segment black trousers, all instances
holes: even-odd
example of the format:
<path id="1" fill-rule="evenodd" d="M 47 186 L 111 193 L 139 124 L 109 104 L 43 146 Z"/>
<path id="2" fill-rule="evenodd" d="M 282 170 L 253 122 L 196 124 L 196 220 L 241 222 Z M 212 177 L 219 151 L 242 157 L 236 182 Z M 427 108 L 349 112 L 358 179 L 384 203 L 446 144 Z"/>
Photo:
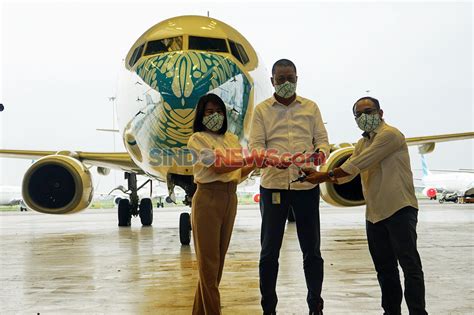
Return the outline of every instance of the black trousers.
<path id="1" fill-rule="evenodd" d="M 303 266 L 308 290 L 307 301 L 310 310 L 322 309 L 323 303 L 321 296 L 323 277 L 323 261 L 320 250 L 320 230 L 319 207 L 320 194 L 319 185 L 309 190 L 279 190 L 260 188 L 260 209 L 262 218 L 261 231 L 261 249 L 259 267 L 261 299 L 261 304 L 264 312 L 274 312 L 278 301 L 276 291 L 276 286 L 279 264 L 279 255 L 289 209 L 292 205 L 295 217 L 298 238 L 303 256 Z"/>
<path id="2" fill-rule="evenodd" d="M 398 268 L 398 261 L 404 273 L 405 285 L 405 299 L 409 310 L 409 314 L 427 314 L 425 307 L 425 298 L 424 275 L 422 269 L 421 259 L 417 250 L 417 235 L 416 230 L 418 210 L 412 207 L 406 207 L 401 209 L 390 217 L 374 224 L 366 220 L 366 229 L 370 254 L 371 254 L 377 273 L 377 277 L 382 291 L 382 307 L 387 315 L 396 315 L 401 314 L 402 291 Z"/>

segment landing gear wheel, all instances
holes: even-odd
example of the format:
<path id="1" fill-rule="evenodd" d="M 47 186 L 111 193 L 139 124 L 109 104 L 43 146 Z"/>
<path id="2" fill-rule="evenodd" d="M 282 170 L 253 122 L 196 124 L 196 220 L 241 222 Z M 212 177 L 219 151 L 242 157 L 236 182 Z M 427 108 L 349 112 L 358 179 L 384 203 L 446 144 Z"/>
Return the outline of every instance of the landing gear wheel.
<path id="1" fill-rule="evenodd" d="M 191 232 L 191 222 L 189 213 L 183 212 L 180 216 L 179 229 L 180 241 L 182 245 L 188 245 L 190 244 Z"/>
<path id="2" fill-rule="evenodd" d="M 295 218 L 294 214 L 293 209 L 291 206 L 288 210 L 288 222 L 295 222 Z"/>
<path id="3" fill-rule="evenodd" d="M 148 226 L 152 225 L 153 219 L 153 207 L 152 202 L 150 198 L 143 198 L 140 203 L 139 210 L 139 215 L 143 226 Z"/>
<path id="4" fill-rule="evenodd" d="M 118 208 L 118 226 L 131 226 L 131 222 L 130 201 L 127 199 L 122 199 L 119 201 Z"/>

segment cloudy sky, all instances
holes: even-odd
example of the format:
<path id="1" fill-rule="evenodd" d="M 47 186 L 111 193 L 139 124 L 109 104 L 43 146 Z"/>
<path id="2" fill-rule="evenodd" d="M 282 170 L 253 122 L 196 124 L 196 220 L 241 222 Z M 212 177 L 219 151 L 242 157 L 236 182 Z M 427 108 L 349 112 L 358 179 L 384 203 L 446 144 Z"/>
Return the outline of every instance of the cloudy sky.
<path id="1" fill-rule="evenodd" d="M 287 1 L 217 2 L 201 2 L 155 1 L 143 2 L 121 1 L 62 1 L 48 2 L 1 1 L 1 42 L 0 101 L 6 107 L 0 114 L 0 148 L 20 149 L 110 151 L 114 149 L 112 134 L 96 132 L 95 128 L 112 128 L 112 104 L 107 98 L 115 95 L 122 60 L 135 40 L 150 27 L 164 19 L 179 15 L 209 15 L 229 24 L 241 32 L 253 45 L 268 68 L 279 58 L 291 58 L 298 67 L 298 94 L 314 100 L 319 104 L 332 143 L 355 142 L 360 134 L 351 115 L 351 106 L 357 98 L 368 94 L 380 100 L 387 122 L 398 127 L 407 137 L 473 131 L 473 101 L 472 26 L 473 7 L 471 2 L 357 2 L 353 1 L 312 3 Z M 473 168 L 473 140 L 463 142 L 439 144 L 436 151 L 426 158 L 431 168 L 446 169 Z M 0 163 L 0 184 L 19 185 L 29 161 L 2 159 Z M 413 169 L 420 169 L 421 162 L 414 147 L 411 151 Z M 101 178 L 103 186 L 111 185 L 111 178 Z M 117 139 L 115 149 L 122 150 L 121 139 Z"/>

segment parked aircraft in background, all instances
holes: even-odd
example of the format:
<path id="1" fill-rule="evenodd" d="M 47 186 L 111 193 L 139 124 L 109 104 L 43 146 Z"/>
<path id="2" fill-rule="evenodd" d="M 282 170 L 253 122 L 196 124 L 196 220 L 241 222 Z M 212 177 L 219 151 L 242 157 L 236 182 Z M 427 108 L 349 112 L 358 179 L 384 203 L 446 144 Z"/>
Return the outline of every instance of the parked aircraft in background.
<path id="1" fill-rule="evenodd" d="M 425 188 L 423 190 L 423 194 L 432 199 L 436 198 L 438 192 L 442 193 L 441 199 L 449 193 L 455 194 L 462 197 L 467 196 L 474 196 L 474 172 L 460 171 L 440 171 L 440 173 L 433 174 L 428 167 L 425 156 L 421 153 L 422 169 L 422 176 L 421 180 Z"/>
<path id="2" fill-rule="evenodd" d="M 27 209 L 24 203 L 23 202 L 21 192 L 21 187 L 17 186 L 0 186 L 0 205 L 3 206 L 12 206 L 19 205 L 20 209 L 20 211 L 27 211 Z"/>
<path id="3" fill-rule="evenodd" d="M 252 199 L 255 203 L 259 203 L 260 201 L 260 177 L 258 176 L 252 176 L 245 180 L 245 181 L 238 185 L 237 189 L 237 193 L 240 194 L 252 194 Z"/>
<path id="4" fill-rule="evenodd" d="M 126 152 L 35 151 L 31 150 L 0 150 L 0 155 L 15 158 L 38 159 L 25 173 L 22 186 L 22 192 L 25 203 L 30 208 L 43 213 L 58 214 L 74 213 L 86 209 L 92 200 L 93 186 L 89 166 L 96 166 L 99 174 L 106 175 L 114 168 L 125 172 L 130 197 L 119 200 L 118 211 L 118 226 L 131 226 L 131 216 L 139 216 L 143 225 L 151 225 L 153 221 L 153 206 L 150 198 L 140 198 L 138 192 L 137 175 L 145 175 L 151 178 L 167 182 L 168 196 L 172 198 L 175 186 L 180 186 L 186 192 L 185 203 L 189 205 L 196 188 L 192 175 L 191 154 L 186 149 L 188 139 L 191 134 L 196 103 L 201 96 L 210 92 L 217 94 L 224 100 L 227 108 L 228 130 L 238 136 L 242 144 L 246 144 L 254 105 L 272 95 L 270 75 L 248 40 L 232 27 L 214 18 L 199 16 L 179 16 L 158 23 L 143 34 L 132 46 L 126 57 L 116 100 L 120 133 L 125 144 Z M 359 176 L 351 182 L 343 185 L 328 183 L 321 185 L 322 199 L 331 204 L 341 206 L 355 206 L 364 204 L 360 180 Z M 435 142 L 474 138 L 474 132 L 411 138 L 406 139 L 408 145 L 429 145 L 433 147 Z M 339 166 L 352 154 L 354 147 L 350 144 L 334 144 L 323 171 Z M 180 217 L 180 240 L 182 244 L 190 244 L 190 214 L 184 211 Z"/>

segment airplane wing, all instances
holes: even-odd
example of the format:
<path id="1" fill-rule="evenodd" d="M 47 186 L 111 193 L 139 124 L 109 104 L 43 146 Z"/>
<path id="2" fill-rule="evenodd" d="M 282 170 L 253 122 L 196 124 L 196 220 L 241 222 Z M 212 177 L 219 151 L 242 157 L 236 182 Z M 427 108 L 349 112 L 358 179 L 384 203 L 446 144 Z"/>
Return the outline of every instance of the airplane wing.
<path id="1" fill-rule="evenodd" d="M 416 137 L 406 138 L 406 141 L 408 145 L 422 145 L 434 143 L 452 141 L 468 139 L 473 139 L 474 137 L 474 132 L 467 132 L 465 133 L 446 134 L 440 135 L 428 136 Z"/>
<path id="2" fill-rule="evenodd" d="M 132 172 L 140 174 L 144 172 L 133 162 L 128 153 L 124 152 L 86 152 L 76 151 L 69 154 L 84 163 L 89 165 Z M 41 158 L 45 156 L 57 154 L 59 152 L 53 151 L 45 151 L 23 150 L 0 150 L 0 156 L 11 158 L 29 159 L 32 160 Z"/>
<path id="3" fill-rule="evenodd" d="M 86 164 L 96 166 L 127 171 L 142 174 L 143 172 L 133 161 L 127 152 L 88 152 L 74 151 L 69 154 Z M 468 139 L 474 138 L 474 132 L 467 132 L 465 133 L 448 134 L 429 136 L 406 138 L 407 145 L 433 145 L 434 143 Z M 57 154 L 59 152 L 53 151 L 16 150 L 0 150 L 0 156 L 12 158 L 31 159 L 38 159 L 45 156 Z"/>

